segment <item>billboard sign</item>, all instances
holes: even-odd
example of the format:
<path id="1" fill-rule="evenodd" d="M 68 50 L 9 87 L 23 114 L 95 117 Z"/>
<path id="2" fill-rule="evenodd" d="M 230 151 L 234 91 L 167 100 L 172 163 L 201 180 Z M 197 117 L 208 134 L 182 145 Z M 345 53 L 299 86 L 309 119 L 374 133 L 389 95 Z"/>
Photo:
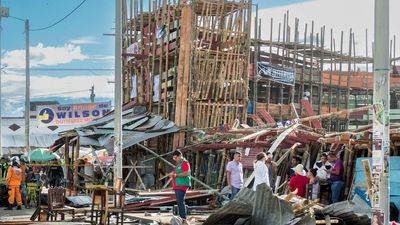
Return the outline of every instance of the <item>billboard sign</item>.
<path id="1" fill-rule="evenodd" d="M 283 84 L 293 86 L 295 85 L 295 81 L 296 73 L 294 69 L 293 68 L 283 67 L 263 62 L 258 62 L 257 67 L 257 78 L 260 79 L 266 79 L 270 80 Z"/>
<path id="2" fill-rule="evenodd" d="M 100 102 L 96 103 L 75 104 L 55 105 L 43 105 L 37 106 L 37 113 L 36 117 L 38 120 L 40 126 L 51 126 L 70 125 L 81 124 L 89 122 L 97 118 L 101 118 L 106 114 L 111 111 L 111 102 Z"/>

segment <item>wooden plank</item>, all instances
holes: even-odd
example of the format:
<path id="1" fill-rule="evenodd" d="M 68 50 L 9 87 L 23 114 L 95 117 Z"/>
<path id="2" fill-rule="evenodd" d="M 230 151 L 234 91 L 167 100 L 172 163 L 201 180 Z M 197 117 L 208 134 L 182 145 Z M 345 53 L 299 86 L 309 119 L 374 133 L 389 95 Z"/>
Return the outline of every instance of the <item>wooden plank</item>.
<path id="1" fill-rule="evenodd" d="M 265 110 L 261 110 L 257 113 L 260 115 L 261 115 L 264 120 L 271 124 L 277 123 L 276 122 L 269 113 Z"/>
<path id="2" fill-rule="evenodd" d="M 301 101 L 301 105 L 303 105 L 304 109 L 305 110 L 307 114 L 306 116 L 314 116 L 315 114 L 315 112 L 314 112 L 310 103 L 308 100 L 302 99 Z M 322 126 L 320 120 L 312 120 L 313 127 L 318 129 L 323 127 Z"/>
<path id="3" fill-rule="evenodd" d="M 183 16 L 181 17 L 185 20 L 186 26 L 186 31 L 183 35 L 185 40 L 185 45 L 187 45 L 185 49 L 185 60 L 184 73 L 182 85 L 182 92 L 181 109 L 180 126 L 186 126 L 187 119 L 188 101 L 187 102 L 188 96 L 188 87 L 189 83 L 191 55 L 192 23 L 192 6 L 187 4 L 183 7 L 182 12 Z M 185 133 L 179 133 L 180 137 L 179 142 L 179 146 L 185 146 Z"/>
<path id="4" fill-rule="evenodd" d="M 175 122 L 178 127 L 183 127 L 186 123 L 186 116 L 187 104 L 185 105 L 187 97 L 188 74 L 189 70 L 188 65 L 191 56 L 186 53 L 190 52 L 190 38 L 191 12 L 192 10 L 190 5 L 186 5 L 182 7 L 181 22 L 181 28 L 180 47 L 178 65 L 178 69 L 177 88 L 176 95 Z M 184 134 L 178 133 L 174 134 L 173 147 L 174 149 L 182 144 L 184 138 Z"/>
<path id="5" fill-rule="evenodd" d="M 370 166 L 369 161 L 368 159 L 364 159 L 363 161 L 362 159 L 362 163 L 364 171 L 365 179 L 366 177 L 366 182 L 368 189 L 367 191 L 370 198 L 371 199 L 373 198 L 373 194 L 372 179 Z"/>
<path id="6" fill-rule="evenodd" d="M 279 135 L 272 145 L 270 149 L 267 151 L 270 152 L 272 155 L 274 152 L 281 143 L 286 137 L 287 136 L 301 124 L 296 124 L 288 128 L 283 132 Z"/>
<path id="7" fill-rule="evenodd" d="M 259 116 L 253 114 L 249 114 L 248 117 L 249 117 L 255 122 L 256 122 L 258 126 L 262 126 L 266 124 L 258 117 Z"/>

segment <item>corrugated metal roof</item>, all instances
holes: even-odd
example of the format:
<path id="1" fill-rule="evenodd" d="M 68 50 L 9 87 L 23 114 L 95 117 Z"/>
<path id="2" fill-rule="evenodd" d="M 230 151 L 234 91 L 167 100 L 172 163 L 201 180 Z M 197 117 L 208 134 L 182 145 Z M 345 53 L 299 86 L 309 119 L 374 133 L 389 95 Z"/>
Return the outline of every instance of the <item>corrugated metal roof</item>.
<path id="1" fill-rule="evenodd" d="M 288 202 L 275 196 L 272 191 L 270 187 L 269 187 L 264 183 L 257 185 L 256 192 L 255 201 L 253 207 L 252 219 L 252 224 L 286 224 L 295 217 L 292 209 L 292 205 Z"/>
<path id="2" fill-rule="evenodd" d="M 340 218 L 342 220 L 347 224 L 356 225 L 364 225 L 371 224 L 371 220 L 370 220 L 369 216 L 371 213 L 371 209 L 365 202 L 361 201 L 359 201 L 356 203 L 352 201 L 342 201 L 344 202 L 340 202 L 332 204 L 324 208 L 320 211 L 315 211 L 324 215 L 329 215 Z"/>
<path id="3" fill-rule="evenodd" d="M 213 214 L 202 224 L 204 225 L 208 225 L 229 224 L 234 224 L 240 218 L 246 217 L 250 217 L 252 213 L 255 196 L 255 192 L 247 188 L 243 188 L 235 197 L 232 201 L 228 203 Z"/>
<path id="4" fill-rule="evenodd" d="M 123 114 L 123 149 L 127 148 L 135 144 L 154 137 L 179 131 L 174 122 L 170 121 L 159 116 L 151 114 L 145 111 L 141 105 L 124 111 Z M 60 133 L 60 135 L 75 133 L 76 135 L 80 136 L 80 146 L 92 146 L 96 148 L 106 148 L 111 153 L 114 147 L 114 114 L 111 114 L 97 120 L 85 124 L 80 127 Z"/>
<path id="5" fill-rule="evenodd" d="M 203 224 L 206 225 L 216 225 L 235 224 L 238 219 L 251 217 L 251 224 L 287 224 L 294 216 L 291 204 L 281 199 L 274 195 L 269 187 L 265 184 L 257 185 L 257 193 L 248 188 L 243 188 L 232 201 L 228 203 L 209 217 Z"/>

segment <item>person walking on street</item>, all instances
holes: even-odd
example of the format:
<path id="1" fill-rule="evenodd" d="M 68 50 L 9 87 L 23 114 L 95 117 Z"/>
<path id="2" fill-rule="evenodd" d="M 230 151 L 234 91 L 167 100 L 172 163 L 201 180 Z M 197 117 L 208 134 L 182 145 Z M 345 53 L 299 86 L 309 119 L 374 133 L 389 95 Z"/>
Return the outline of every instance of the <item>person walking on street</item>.
<path id="1" fill-rule="evenodd" d="M 4 184 L 6 183 L 6 179 L 7 167 L 8 167 L 7 165 L 6 158 L 2 157 L 1 156 L 0 163 L 0 184 Z"/>
<path id="2" fill-rule="evenodd" d="M 337 157 L 332 151 L 328 155 L 328 160 L 333 166 L 332 170 L 330 171 L 326 169 L 325 170 L 326 172 L 330 174 L 331 188 L 332 199 L 332 203 L 340 202 L 341 198 L 341 194 L 344 183 L 343 180 L 344 167 L 342 161 L 339 159 Z"/>
<path id="3" fill-rule="evenodd" d="M 20 167 L 22 175 L 21 180 L 21 188 L 20 188 L 22 199 L 24 203 L 26 209 L 28 209 L 30 208 L 27 202 L 28 202 L 27 195 L 26 177 L 29 170 L 27 167 L 26 162 L 24 158 L 21 158 L 20 161 L 21 161 L 21 165 Z"/>
<path id="4" fill-rule="evenodd" d="M 256 187 L 260 184 L 265 183 L 269 186 L 270 186 L 269 174 L 268 169 L 266 165 L 266 161 L 267 157 L 265 153 L 263 152 L 261 152 L 257 154 L 255 163 L 254 164 L 254 170 L 255 178 L 253 186 L 253 191 L 256 191 Z"/>
<path id="5" fill-rule="evenodd" d="M 268 169 L 269 176 L 270 186 L 272 190 L 275 190 L 275 185 L 277 177 L 278 170 L 278 166 L 277 163 L 272 160 L 273 155 L 269 152 L 266 153 L 267 156 L 266 165 Z"/>
<path id="6" fill-rule="evenodd" d="M 234 159 L 228 163 L 226 167 L 227 177 L 227 182 L 229 187 L 232 192 L 231 199 L 233 199 L 243 186 L 243 167 L 241 161 L 240 163 L 241 159 L 242 156 L 240 151 L 238 151 L 234 153 Z"/>
<path id="7" fill-rule="evenodd" d="M 176 150 L 172 153 L 173 159 L 176 163 L 176 165 L 173 171 L 167 175 L 172 178 L 172 185 L 175 192 L 176 199 L 178 207 L 179 214 L 184 224 L 191 224 L 187 220 L 187 214 L 185 202 L 185 196 L 187 191 L 191 185 L 191 172 L 189 163 L 183 156 L 181 150 Z"/>
<path id="8" fill-rule="evenodd" d="M 18 159 L 14 159 L 12 163 L 12 166 L 9 167 L 7 172 L 6 183 L 8 190 L 8 194 L 9 196 L 8 200 L 9 204 L 6 210 L 12 210 L 13 208 L 14 203 L 14 199 L 16 199 L 17 205 L 17 210 L 21 210 L 22 200 L 21 198 L 20 187 L 22 179 L 22 173 L 20 168 L 19 167 Z"/>
<path id="9" fill-rule="evenodd" d="M 64 174 L 61 165 L 60 166 L 57 160 L 52 160 L 54 161 L 51 161 L 47 171 L 46 170 L 46 174 L 48 178 L 48 183 L 50 187 L 57 187 L 61 186 L 61 181 L 64 177 Z"/>

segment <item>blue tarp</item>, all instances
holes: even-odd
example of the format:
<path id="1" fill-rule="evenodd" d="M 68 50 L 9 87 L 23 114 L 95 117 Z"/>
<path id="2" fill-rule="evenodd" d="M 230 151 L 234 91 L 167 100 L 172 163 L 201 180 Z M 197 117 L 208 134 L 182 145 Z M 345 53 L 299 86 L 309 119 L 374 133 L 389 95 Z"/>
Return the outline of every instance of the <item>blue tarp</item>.
<path id="1" fill-rule="evenodd" d="M 389 161 L 390 167 L 390 201 L 395 203 L 398 208 L 400 208 L 400 156 L 392 156 L 394 157 L 390 157 L 390 163 Z M 356 165 L 356 169 L 355 186 L 358 186 L 365 187 L 365 184 L 361 184 L 365 182 L 365 178 L 362 164 L 362 160 L 367 159 L 369 160 L 370 166 L 372 169 L 372 159 L 367 157 L 363 157 L 361 158 L 357 158 Z"/>

